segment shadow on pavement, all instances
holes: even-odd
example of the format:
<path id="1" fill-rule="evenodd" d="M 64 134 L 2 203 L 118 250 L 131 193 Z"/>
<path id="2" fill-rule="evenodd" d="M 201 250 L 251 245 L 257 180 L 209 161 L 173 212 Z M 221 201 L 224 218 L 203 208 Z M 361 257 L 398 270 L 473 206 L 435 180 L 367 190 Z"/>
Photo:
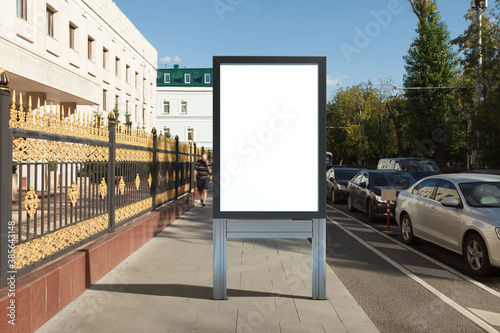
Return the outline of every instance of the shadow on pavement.
<path id="1" fill-rule="evenodd" d="M 178 284 L 95 284 L 89 288 L 90 290 L 140 294 L 144 295 L 163 296 L 178 297 L 200 299 L 212 299 L 212 287 Z M 275 297 L 301 299 L 311 299 L 311 297 L 277 293 L 246 290 L 228 289 L 227 292 L 228 297 Z"/>

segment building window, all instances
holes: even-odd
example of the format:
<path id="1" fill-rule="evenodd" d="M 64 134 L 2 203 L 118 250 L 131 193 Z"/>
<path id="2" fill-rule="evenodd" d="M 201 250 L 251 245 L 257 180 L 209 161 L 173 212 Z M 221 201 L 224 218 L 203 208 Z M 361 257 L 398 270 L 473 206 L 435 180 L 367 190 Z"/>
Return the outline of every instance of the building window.
<path id="1" fill-rule="evenodd" d="M 194 141 L 194 129 L 192 128 L 187 128 L 187 141 Z"/>
<path id="2" fill-rule="evenodd" d="M 188 73 L 184 75 L 184 80 L 186 84 L 190 84 L 191 82 L 191 75 Z"/>
<path id="3" fill-rule="evenodd" d="M 163 128 L 163 132 L 164 136 L 165 136 L 169 137 L 170 133 L 170 128 L 167 128 L 165 125 Z"/>
<path id="4" fill-rule="evenodd" d="M 151 100 L 154 96 L 154 94 L 153 83 L 150 83 L 150 91 L 149 89 L 150 95 Z"/>
<path id="5" fill-rule="evenodd" d="M 27 20 L 27 0 L 17 0 L 16 7 L 17 16 L 22 19 Z"/>
<path id="6" fill-rule="evenodd" d="M 74 24 L 70 23 L 69 26 L 69 47 L 74 50 L 76 51 L 77 39 L 76 41 L 77 35 L 77 31 L 76 33 L 77 28 Z"/>
<path id="7" fill-rule="evenodd" d="M 117 95 L 115 95 L 115 103 L 114 107 L 117 109 L 118 109 L 119 103 L 119 96 Z"/>
<path id="8" fill-rule="evenodd" d="M 102 104 L 103 108 L 103 111 L 106 111 L 107 107 L 107 102 L 106 104 L 107 98 L 107 90 L 105 89 L 103 89 L 103 100 Z"/>
<path id="9" fill-rule="evenodd" d="M 137 72 L 135 72 L 135 88 L 138 89 L 139 81 L 139 73 Z"/>
<path id="10" fill-rule="evenodd" d="M 137 125 L 139 121 L 138 114 L 138 105 L 135 105 L 135 108 L 134 119 L 137 123 Z"/>
<path id="11" fill-rule="evenodd" d="M 204 76 L 204 83 L 207 84 L 211 83 L 210 79 L 211 80 L 210 74 L 206 73 Z"/>
<path id="12" fill-rule="evenodd" d="M 126 100 L 126 114 L 129 114 L 129 102 L 130 101 Z"/>
<path id="13" fill-rule="evenodd" d="M 120 77 L 120 70 L 119 72 L 120 64 L 120 60 L 117 56 L 115 59 L 115 75 L 118 77 Z"/>
<path id="14" fill-rule="evenodd" d="M 146 110 L 147 109 L 143 108 L 142 116 L 142 120 L 143 128 L 146 123 L 145 114 L 146 114 Z"/>
<path id="15" fill-rule="evenodd" d="M 93 62 L 94 60 L 94 44 L 95 40 L 90 36 L 88 36 L 88 59 Z"/>
<path id="16" fill-rule="evenodd" d="M 170 83 L 170 73 L 164 73 L 164 83 Z"/>
<path id="17" fill-rule="evenodd" d="M 104 48 L 103 49 L 103 68 L 106 69 L 107 69 L 108 65 L 107 67 L 108 60 L 107 62 L 108 56 L 108 51 L 109 53 L 108 49 Z"/>
<path id="18" fill-rule="evenodd" d="M 187 101 L 181 101 L 180 115 L 181 114 L 187 114 Z"/>
<path id="19" fill-rule="evenodd" d="M 163 104 L 163 113 L 165 114 L 169 114 L 170 112 L 170 102 L 168 101 L 164 101 Z"/>
<path id="20" fill-rule="evenodd" d="M 144 97 L 146 94 L 146 78 L 143 77 L 143 83 L 142 90 Z"/>
<path id="21" fill-rule="evenodd" d="M 54 37 L 54 15 L 55 13 L 51 8 L 47 7 L 46 9 L 46 13 L 47 31 L 47 35 L 51 37 Z"/>
<path id="22" fill-rule="evenodd" d="M 128 65 L 126 65 L 126 83 L 129 84 L 130 84 L 130 66 Z"/>

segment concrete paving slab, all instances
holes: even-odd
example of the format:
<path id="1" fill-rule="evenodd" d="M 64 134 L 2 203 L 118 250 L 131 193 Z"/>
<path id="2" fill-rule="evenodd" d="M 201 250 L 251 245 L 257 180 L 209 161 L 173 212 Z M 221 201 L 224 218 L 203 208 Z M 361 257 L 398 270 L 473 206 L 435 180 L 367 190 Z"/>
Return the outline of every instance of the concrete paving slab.
<path id="1" fill-rule="evenodd" d="M 211 199 L 206 208 L 195 207 L 125 260 L 39 329 L 37 332 L 173 332 L 237 332 L 378 332 L 375 327 L 331 269 L 327 265 L 327 301 L 311 301 L 311 243 L 306 239 L 230 239 L 227 244 L 227 273 L 228 301 L 216 301 L 212 299 L 212 238 Z"/>

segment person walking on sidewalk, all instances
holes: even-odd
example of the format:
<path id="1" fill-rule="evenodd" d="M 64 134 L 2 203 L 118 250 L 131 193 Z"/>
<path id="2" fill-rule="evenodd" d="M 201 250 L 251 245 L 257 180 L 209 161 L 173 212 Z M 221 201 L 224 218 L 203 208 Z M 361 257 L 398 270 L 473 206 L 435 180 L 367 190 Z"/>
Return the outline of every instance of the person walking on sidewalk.
<path id="1" fill-rule="evenodd" d="M 197 187 L 201 203 L 203 207 L 205 207 L 205 203 L 209 186 L 210 179 L 210 175 L 212 172 L 212 166 L 208 159 L 206 154 L 203 154 L 201 159 L 196 162 L 195 169 L 195 180 L 197 183 Z"/>

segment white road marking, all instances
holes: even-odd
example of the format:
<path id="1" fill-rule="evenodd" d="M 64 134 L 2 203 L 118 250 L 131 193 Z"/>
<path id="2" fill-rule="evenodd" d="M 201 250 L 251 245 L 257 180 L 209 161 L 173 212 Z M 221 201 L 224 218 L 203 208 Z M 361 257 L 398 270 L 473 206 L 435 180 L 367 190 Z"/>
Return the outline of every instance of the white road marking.
<path id="1" fill-rule="evenodd" d="M 334 219 L 337 220 L 343 220 L 348 221 L 352 220 L 351 218 L 343 217 L 339 217 L 335 216 Z"/>
<path id="2" fill-rule="evenodd" d="M 338 213 L 342 214 L 347 217 L 350 217 L 351 220 L 358 222 L 358 223 L 367 227 L 397 244 L 399 244 L 409 250 L 431 262 L 445 269 L 463 279 L 471 283 L 493 295 L 500 298 L 500 292 L 497 291 L 475 280 L 436 260 L 414 249 L 407 245 L 402 243 L 387 235 L 383 233 L 369 225 L 327 204 L 328 207 L 335 209 Z"/>
<path id="3" fill-rule="evenodd" d="M 387 256 L 343 226 L 328 216 L 327 219 L 333 223 L 341 229 L 360 243 L 379 256 L 416 282 L 440 299 L 442 301 L 483 329 L 487 332 L 494 333 L 499 333 L 498 331 L 483 320 L 442 293 L 407 269 Z"/>
<path id="4" fill-rule="evenodd" d="M 346 228 L 353 231 L 366 232 L 372 233 L 375 231 L 366 228 L 358 227 L 353 227 L 347 226 L 344 228 Z"/>
<path id="5" fill-rule="evenodd" d="M 420 274 L 425 275 L 438 277 L 452 279 L 457 280 L 461 280 L 459 277 L 445 270 L 428 268 L 427 267 L 417 266 L 407 265 L 403 265 L 403 266 L 411 271 L 416 274 Z"/>
<path id="6" fill-rule="evenodd" d="M 469 309 L 469 310 L 486 321 L 491 325 L 500 326 L 500 315 L 499 313 L 486 311 L 470 308 Z"/>
<path id="7" fill-rule="evenodd" d="M 385 248 L 399 250 L 406 250 L 405 248 L 399 245 L 395 244 L 388 243 L 372 242 L 367 242 L 371 245 L 378 248 Z"/>

